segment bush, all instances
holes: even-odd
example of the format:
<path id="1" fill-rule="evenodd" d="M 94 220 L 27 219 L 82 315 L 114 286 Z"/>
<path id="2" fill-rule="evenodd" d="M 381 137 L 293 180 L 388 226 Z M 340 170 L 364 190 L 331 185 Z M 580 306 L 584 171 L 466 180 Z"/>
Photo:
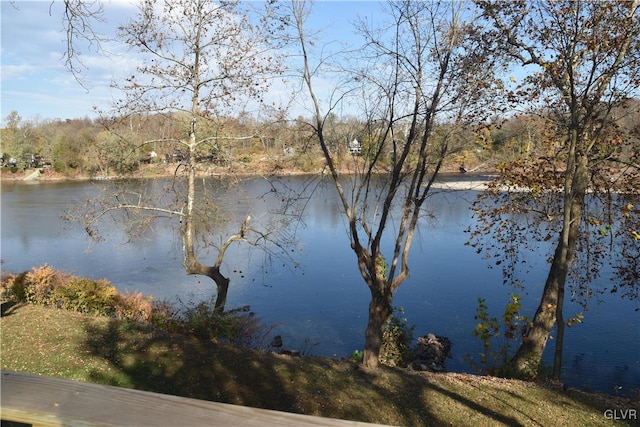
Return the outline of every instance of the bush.
<path id="1" fill-rule="evenodd" d="M 510 363 L 511 350 L 521 342 L 527 336 L 530 326 L 530 317 L 520 315 L 521 303 L 521 297 L 510 293 L 509 298 L 502 316 L 502 326 L 496 317 L 490 317 L 485 299 L 478 298 L 477 313 L 474 317 L 478 322 L 472 334 L 482 342 L 483 349 L 479 354 L 479 362 L 474 361 L 472 356 L 466 354 L 465 358 L 471 362 L 471 366 L 479 372 L 497 376 L 515 377 L 517 372 Z M 538 371 L 538 365 L 529 367 L 532 373 Z M 532 374 L 531 378 L 535 378 L 537 374 Z"/>
<path id="2" fill-rule="evenodd" d="M 117 289 L 104 279 L 96 281 L 84 278 L 71 278 L 63 285 L 55 288 L 51 296 L 52 305 L 57 307 L 92 315 L 112 315 L 116 310 L 116 306 L 118 293 Z"/>
<path id="3" fill-rule="evenodd" d="M 402 308 L 394 308 L 393 314 L 387 322 L 383 335 L 383 341 L 379 358 L 382 364 L 393 367 L 398 366 L 405 366 L 411 353 L 411 345 L 413 341 L 413 334 L 415 326 L 407 326 L 407 318 L 399 317 L 404 313 Z"/>
<path id="4" fill-rule="evenodd" d="M 41 267 L 34 267 L 31 272 L 26 273 L 24 286 L 26 301 L 27 302 L 39 305 L 51 306 L 51 297 L 54 292 L 55 288 L 61 286 L 65 279 L 64 275 L 45 264 Z"/>
<path id="5" fill-rule="evenodd" d="M 46 264 L 40 267 L 35 267 L 30 271 L 15 275 L 10 275 L 2 281 L 2 288 L 6 297 L 15 299 L 16 301 L 71 310 L 93 315 L 106 315 L 128 320 L 145 321 L 149 319 L 151 312 L 151 305 L 148 298 L 138 294 L 126 295 L 120 295 L 115 287 L 105 279 L 95 280 L 77 277 L 57 271 Z"/>
<path id="6" fill-rule="evenodd" d="M 27 287 L 28 287 L 26 278 L 27 272 L 25 272 L 18 274 L 10 274 L 2 280 L 1 284 L 2 296 L 3 299 L 14 299 L 21 302 L 26 302 L 27 298 Z"/>
<path id="7" fill-rule="evenodd" d="M 193 335 L 201 339 L 215 341 L 250 348 L 268 348 L 265 344 L 273 328 L 264 325 L 250 310 L 248 306 L 222 313 L 214 309 L 214 302 L 204 302 L 179 310 L 165 302 L 152 302 L 151 298 L 138 293 L 121 294 L 106 279 L 94 280 L 74 276 L 57 271 L 45 264 L 41 267 L 35 267 L 29 272 L 9 275 L 1 281 L 1 287 L 4 298 L 11 298 L 17 301 L 75 311 L 91 315 L 109 316 L 123 320 L 150 324 L 168 332 L 188 334 Z"/>
<path id="8" fill-rule="evenodd" d="M 184 326 L 189 332 L 202 339 L 215 339 L 219 337 L 224 338 L 229 337 L 229 319 L 222 314 L 217 313 L 211 304 L 205 302 L 201 302 L 197 306 L 188 308 L 184 314 Z"/>
<path id="9" fill-rule="evenodd" d="M 363 351 L 359 350 L 354 350 L 352 354 L 349 356 L 349 360 L 358 363 L 362 362 L 364 354 Z"/>
<path id="10" fill-rule="evenodd" d="M 188 307 L 180 314 L 174 313 L 168 321 L 172 326 L 201 339 L 250 348 L 266 348 L 265 344 L 268 336 L 274 328 L 263 325 L 253 312 L 249 312 L 251 307 L 247 306 L 223 312 L 215 310 L 213 302 L 202 302 Z"/>
<path id="11" fill-rule="evenodd" d="M 124 295 L 118 294 L 115 297 L 115 316 L 119 319 L 126 319 L 138 322 L 148 323 L 151 322 L 154 310 L 154 306 L 150 297 L 144 296 L 140 293 L 128 293 Z"/>
<path id="12" fill-rule="evenodd" d="M 267 339 L 272 333 L 275 326 L 264 325 L 261 320 L 254 313 L 249 311 L 250 307 L 246 306 L 225 313 L 226 316 L 231 316 L 232 320 L 229 325 L 228 334 L 226 339 L 228 343 L 236 346 L 257 349 L 266 349 Z"/>
<path id="13" fill-rule="evenodd" d="M 164 301 L 152 301 L 151 304 L 151 310 L 148 322 L 155 327 L 171 333 L 176 332 L 182 332 L 182 330 L 179 311 L 175 307 L 175 306 Z"/>

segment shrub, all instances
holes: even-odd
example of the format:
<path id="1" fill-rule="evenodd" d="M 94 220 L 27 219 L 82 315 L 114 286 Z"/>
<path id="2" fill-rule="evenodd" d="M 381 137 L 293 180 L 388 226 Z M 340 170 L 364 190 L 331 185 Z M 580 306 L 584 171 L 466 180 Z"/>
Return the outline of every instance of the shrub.
<path id="1" fill-rule="evenodd" d="M 221 313 L 214 309 L 214 302 L 203 302 L 196 305 L 191 305 L 181 310 L 166 302 L 155 302 L 139 293 L 120 294 L 114 286 L 104 279 L 98 280 L 80 278 L 57 271 L 45 264 L 41 267 L 34 267 L 30 272 L 8 275 L 0 282 L 3 295 L 18 301 L 81 312 L 86 314 L 108 316 L 124 320 L 150 324 L 167 332 L 191 334 L 200 338 L 250 348 L 266 348 L 267 339 L 274 327 L 265 325 L 250 310 L 248 306 Z"/>
<path id="2" fill-rule="evenodd" d="M 2 294 L 3 298 L 13 299 L 20 302 L 27 302 L 27 288 L 28 286 L 26 278 L 27 272 L 24 272 L 19 274 L 10 274 L 3 278 L 1 284 Z"/>
<path id="3" fill-rule="evenodd" d="M 164 301 L 152 301 L 151 304 L 151 311 L 149 321 L 153 326 L 167 331 L 168 332 L 181 332 L 182 328 L 180 318 L 180 314 L 175 306 Z"/>
<path id="4" fill-rule="evenodd" d="M 164 321 L 172 326 L 171 327 L 196 336 L 201 339 L 250 348 L 266 348 L 265 344 L 268 336 L 273 331 L 273 326 L 265 326 L 254 313 L 250 311 L 250 307 L 246 306 L 224 312 L 217 311 L 213 302 L 202 302 L 196 305 L 190 305 L 179 314 L 175 314 L 169 319 Z"/>
<path id="5" fill-rule="evenodd" d="M 220 315 L 216 312 L 211 304 L 205 302 L 201 302 L 197 306 L 188 308 L 184 315 L 184 325 L 189 332 L 202 339 L 214 339 L 218 337 L 224 338 L 229 335 L 228 330 L 229 327 L 228 322 L 224 315 Z"/>
<path id="6" fill-rule="evenodd" d="M 26 302 L 27 302 L 39 305 L 50 305 L 50 298 L 56 287 L 61 285 L 61 283 L 64 279 L 62 273 L 56 271 L 48 265 L 46 264 L 40 267 L 33 267 L 32 271 L 26 273 L 25 280 L 25 290 Z"/>
<path id="7" fill-rule="evenodd" d="M 352 354 L 349 356 L 349 360 L 358 363 L 362 362 L 364 354 L 363 351 L 359 350 L 354 350 Z"/>
<path id="8" fill-rule="evenodd" d="M 272 333 L 275 326 L 269 326 L 262 323 L 261 319 L 254 315 L 256 314 L 250 311 L 250 306 L 245 306 L 238 309 L 235 309 L 225 313 L 225 316 L 230 316 L 232 320 L 229 325 L 228 334 L 225 338 L 228 343 L 236 346 L 257 349 L 266 349 L 267 339 Z"/>
<path id="9" fill-rule="evenodd" d="M 117 289 L 104 279 L 95 281 L 85 278 L 71 278 L 63 285 L 56 287 L 51 297 L 51 301 L 56 307 L 93 315 L 112 315 L 116 311 L 116 305 L 118 293 Z"/>
<path id="10" fill-rule="evenodd" d="M 119 319 L 126 319 L 146 323 L 151 321 L 154 310 L 154 306 L 152 303 L 151 297 L 144 296 L 140 293 L 129 293 L 122 295 L 118 293 L 115 297 L 115 316 Z"/>
<path id="11" fill-rule="evenodd" d="M 201 302 L 194 308 L 187 310 L 185 318 L 187 328 L 198 337 L 206 339 L 217 340 L 227 340 L 231 335 L 232 324 L 233 318 L 227 313 L 221 313 L 216 311 L 213 304 L 205 302 Z"/>
<path id="12" fill-rule="evenodd" d="M 466 359 L 470 361 L 473 368 L 480 372 L 485 372 L 490 375 L 512 377 L 517 371 L 510 365 L 511 349 L 527 335 L 530 325 L 530 317 L 520 315 L 521 303 L 521 297 L 515 294 L 509 294 L 509 298 L 502 316 L 503 324 L 501 325 L 497 318 L 489 316 L 485 299 L 478 298 L 477 313 L 474 317 L 478 322 L 472 334 L 482 342 L 483 349 L 479 355 L 479 363 L 475 362 L 471 356 L 467 355 Z M 538 371 L 538 366 L 531 366 L 530 371 Z M 494 346 L 495 337 L 499 342 Z"/>
<path id="13" fill-rule="evenodd" d="M 123 319 L 138 320 L 149 316 L 150 309 L 144 307 L 141 296 L 121 296 L 115 287 L 105 279 L 95 280 L 80 278 L 54 270 L 51 266 L 45 264 L 40 267 L 35 267 L 30 271 L 15 275 L 10 275 L 2 282 L 2 286 L 7 296 L 21 302 L 66 309 L 94 315 L 103 315 L 116 316 Z"/>
<path id="14" fill-rule="evenodd" d="M 383 342 L 381 347 L 379 359 L 382 364 L 393 367 L 398 366 L 405 366 L 408 358 L 411 353 L 411 346 L 413 339 L 413 334 L 415 326 L 407 326 L 407 318 L 399 317 L 404 313 L 402 308 L 394 308 L 393 313 L 388 320 L 383 333 Z"/>

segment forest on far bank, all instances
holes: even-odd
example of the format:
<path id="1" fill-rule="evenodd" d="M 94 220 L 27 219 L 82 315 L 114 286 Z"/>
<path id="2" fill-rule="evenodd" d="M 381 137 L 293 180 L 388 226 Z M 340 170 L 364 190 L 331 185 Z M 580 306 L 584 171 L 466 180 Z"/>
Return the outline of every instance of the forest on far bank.
<path id="1" fill-rule="evenodd" d="M 69 177 L 102 177 L 136 175 L 144 164 L 175 166 L 185 159 L 186 152 L 170 140 L 179 140 L 188 129 L 189 119 L 159 115 L 142 116 L 108 120 L 84 118 L 47 120 L 23 119 L 16 110 L 4 117 L 4 125 L 0 130 L 2 145 L 0 157 L 4 173 L 18 172 L 34 168 L 49 168 L 58 175 Z M 215 143 L 199 146 L 198 159 L 204 171 L 231 172 L 251 171 L 255 173 L 274 174 L 285 172 L 313 173 L 321 171 L 326 166 L 319 145 L 312 143 L 313 131 L 307 124 L 309 119 L 301 117 L 294 121 L 260 121 L 247 117 L 220 117 L 206 121 L 206 134 L 215 135 Z M 438 133 L 455 136 L 444 172 L 475 171 L 493 171 L 501 164 L 523 159 L 548 158 L 552 161 L 557 148 L 549 136 L 557 130 L 545 111 L 534 113 L 495 118 L 485 124 L 465 127 L 443 123 L 438 124 Z M 332 115 L 326 123 L 337 162 L 345 168 L 372 152 L 368 143 L 375 139 L 376 123 L 368 123 L 351 116 L 343 117 Z M 639 99 L 630 99 L 627 107 L 619 111 L 617 125 L 631 138 L 640 142 Z"/>

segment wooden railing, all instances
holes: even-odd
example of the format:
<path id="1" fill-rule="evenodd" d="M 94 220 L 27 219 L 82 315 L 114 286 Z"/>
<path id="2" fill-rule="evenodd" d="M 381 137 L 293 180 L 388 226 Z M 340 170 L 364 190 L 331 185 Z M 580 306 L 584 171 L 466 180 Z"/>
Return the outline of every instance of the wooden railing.
<path id="1" fill-rule="evenodd" d="M 370 424 L 289 413 L 193 399 L 161 394 L 13 372 L 2 371 L 0 379 L 0 417 L 5 425 L 61 426 L 237 426 L 365 426 Z"/>

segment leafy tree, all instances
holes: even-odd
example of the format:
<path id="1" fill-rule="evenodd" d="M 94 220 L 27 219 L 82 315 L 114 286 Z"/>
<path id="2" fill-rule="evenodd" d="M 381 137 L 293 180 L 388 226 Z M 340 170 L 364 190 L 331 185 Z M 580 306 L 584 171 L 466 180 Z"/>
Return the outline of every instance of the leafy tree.
<path id="1" fill-rule="evenodd" d="M 3 152 L 5 163 L 11 158 L 16 159 L 18 167 L 29 167 L 32 165 L 31 160 L 31 156 L 42 155 L 46 148 L 40 130 L 41 124 L 36 120 L 25 120 L 19 115 L 17 111 L 12 111 L 4 118 L 5 126 L 2 130 L 1 141 L 2 145 L 0 151 Z"/>
<path id="2" fill-rule="evenodd" d="M 539 112 L 543 111 L 550 131 L 547 136 L 550 155 L 521 160 L 504 165 L 490 193 L 491 199 L 482 207 L 480 231 L 498 238 L 503 244 L 498 261 L 506 260 L 510 267 L 518 265 L 518 248 L 537 241 L 554 241 L 555 249 L 550 256 L 550 267 L 540 302 L 528 332 L 510 363 L 520 376 L 532 376 L 540 362 L 552 329 L 557 326 L 556 346 L 553 377 L 560 378 L 565 320 L 563 310 L 566 281 L 572 277 L 577 285 L 576 292 L 588 296 L 587 285 L 596 275 L 608 249 L 619 247 L 618 243 L 607 245 L 604 237 L 623 242 L 628 254 L 637 251 L 638 239 L 632 234 L 638 219 L 639 158 L 640 144 L 621 125 L 620 115 L 630 114 L 629 97 L 637 96 L 640 83 L 640 1 L 609 2 L 571 1 L 533 2 L 510 2 L 484 1 L 478 2 L 489 27 L 481 35 L 488 47 L 503 55 L 506 63 L 535 69 L 509 93 L 509 97 Z M 525 213 L 531 222 L 525 226 L 518 225 L 514 217 Z M 637 276 L 626 282 L 626 286 L 638 286 Z M 505 187 L 516 192 L 502 191 Z"/>
<path id="3" fill-rule="evenodd" d="M 22 122 L 22 118 L 17 111 L 13 110 L 4 118 L 5 124 L 2 130 L 2 137 L 1 141 L 2 145 L 2 151 L 7 162 L 10 157 L 19 158 L 23 151 L 21 146 L 22 138 L 20 129 Z"/>
<path id="4" fill-rule="evenodd" d="M 57 141 L 53 148 L 52 153 L 54 159 L 52 164 L 55 171 L 61 173 L 71 175 L 75 175 L 83 165 L 81 155 L 84 144 L 78 139 L 72 136 L 70 137 L 64 137 Z"/>
<path id="5" fill-rule="evenodd" d="M 222 274 L 221 267 L 226 250 L 235 241 L 250 241 L 256 245 L 266 245 L 275 238 L 276 233 L 259 232 L 251 227 L 249 214 L 236 232 L 217 243 L 207 236 L 216 232 L 208 227 L 221 225 L 213 220 L 220 211 L 215 188 L 198 188 L 196 179 L 198 151 L 230 136 L 214 134 L 215 120 L 230 111 L 239 111 L 238 106 L 250 99 L 259 99 L 268 84 L 265 75 L 275 72 L 279 64 L 270 47 L 270 35 L 274 29 L 267 20 L 251 21 L 251 12 L 243 9 L 238 2 L 213 2 L 204 0 L 146 1 L 141 3 L 137 17 L 119 29 L 120 37 L 137 52 L 139 64 L 136 73 L 117 86 L 124 92 L 124 98 L 116 103 L 113 120 L 104 119 L 105 123 L 114 122 L 113 129 L 118 129 L 118 120 L 123 118 L 131 123 L 146 118 L 157 119 L 160 115 L 177 129 L 169 135 L 161 133 L 139 145 L 171 144 L 184 155 L 175 172 L 175 179 L 158 200 L 148 200 L 145 194 L 129 194 L 122 192 L 107 200 L 97 199 L 89 202 L 86 227 L 89 234 L 95 234 L 94 225 L 104 215 L 115 210 L 125 210 L 130 214 L 143 214 L 138 225 L 147 225 L 159 216 L 179 218 L 183 252 L 183 264 L 187 273 L 207 276 L 216 283 L 218 292 L 215 307 L 219 312 L 224 309 L 230 279 Z M 212 250 L 218 252 L 212 265 L 205 264 L 199 256 Z"/>
<path id="6" fill-rule="evenodd" d="M 367 40 L 356 65 L 329 64 L 330 55 L 317 57 L 313 55 L 314 43 L 304 24 L 311 7 L 303 2 L 292 2 L 290 23 L 301 57 L 302 78 L 311 102 L 312 120 L 308 125 L 313 131 L 340 199 L 348 226 L 348 235 L 361 274 L 371 294 L 363 358 L 364 367 L 374 368 L 378 366 L 385 324 L 391 315 L 394 292 L 409 275 L 409 250 L 420 218 L 424 213 L 432 184 L 452 148 L 456 129 L 464 117 L 472 117 L 481 106 L 477 101 L 484 91 L 491 86 L 491 64 L 484 63 L 483 50 L 467 43 L 471 24 L 463 20 L 464 3 L 402 1 L 388 3 L 386 13 L 389 21 L 375 30 L 362 21 L 358 32 Z M 365 154 L 355 162 L 346 176 L 337 165 L 338 149 L 332 145 L 329 127 L 332 117 L 343 101 L 358 106 L 364 125 L 359 134 L 367 141 Z M 333 91 L 329 100 L 319 99 L 316 81 L 326 69 L 349 71 L 337 79 L 345 83 Z M 437 131 L 437 121 L 447 122 L 448 126 Z M 320 52 L 326 52 L 325 47 L 319 47 Z"/>

